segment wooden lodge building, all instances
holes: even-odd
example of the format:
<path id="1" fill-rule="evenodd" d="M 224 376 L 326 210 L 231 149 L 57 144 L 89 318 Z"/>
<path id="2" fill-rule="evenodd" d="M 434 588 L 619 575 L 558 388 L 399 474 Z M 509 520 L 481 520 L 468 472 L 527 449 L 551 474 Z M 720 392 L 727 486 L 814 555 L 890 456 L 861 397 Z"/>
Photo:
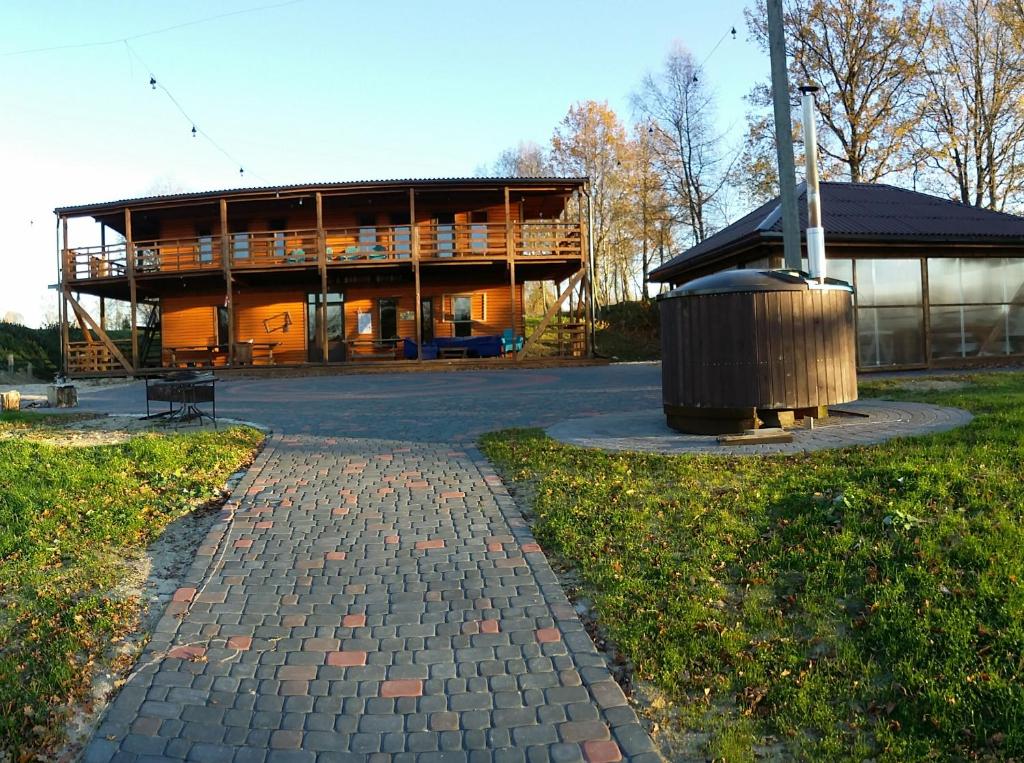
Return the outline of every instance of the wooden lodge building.
<path id="1" fill-rule="evenodd" d="M 860 370 L 926 368 L 1024 359 L 1024 218 L 974 207 L 889 185 L 822 182 L 821 191 L 828 275 L 854 285 L 857 363 Z M 782 268 L 783 252 L 780 199 L 775 198 L 649 273 L 649 280 L 677 285 L 721 270 Z M 798 200 L 801 234 L 806 229 L 806 188 L 800 187 Z"/>
<path id="2" fill-rule="evenodd" d="M 304 365 L 470 358 L 521 359 L 536 351 L 540 337 L 558 323 L 554 352 L 571 357 L 589 356 L 592 319 L 588 295 L 587 186 L 585 178 L 473 178 L 332 183 L 179 194 L 59 208 L 62 322 L 65 371 L 70 375 L 128 374 L 190 366 Z M 529 281 L 552 281 L 564 288 L 530 337 L 525 330 L 523 284 Z M 105 320 L 108 300 L 120 300 L 130 304 L 130 336 L 112 339 Z M 69 220 L 92 217 L 99 225 L 99 242 L 81 246 L 68 238 Z M 82 294 L 100 298 L 96 317 L 82 305 Z"/>

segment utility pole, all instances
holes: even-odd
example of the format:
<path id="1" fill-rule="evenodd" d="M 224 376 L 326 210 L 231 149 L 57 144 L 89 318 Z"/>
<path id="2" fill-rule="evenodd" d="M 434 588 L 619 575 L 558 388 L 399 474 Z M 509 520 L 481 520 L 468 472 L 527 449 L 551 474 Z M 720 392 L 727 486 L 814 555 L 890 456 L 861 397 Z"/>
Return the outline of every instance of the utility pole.
<path id="1" fill-rule="evenodd" d="M 799 269 L 801 264 L 800 234 L 796 200 L 795 175 L 788 79 L 786 58 L 782 0 L 767 0 L 767 15 L 773 103 L 779 181 L 781 200 L 785 268 Z"/>

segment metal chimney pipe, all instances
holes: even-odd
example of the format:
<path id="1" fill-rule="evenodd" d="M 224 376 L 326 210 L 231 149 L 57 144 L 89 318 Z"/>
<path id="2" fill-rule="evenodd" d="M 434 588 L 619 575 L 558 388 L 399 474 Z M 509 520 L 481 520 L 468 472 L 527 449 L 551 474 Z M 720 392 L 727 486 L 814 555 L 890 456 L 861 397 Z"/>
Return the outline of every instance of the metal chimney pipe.
<path id="1" fill-rule="evenodd" d="M 803 130 L 804 131 L 807 205 L 808 209 L 806 236 L 808 260 L 808 269 L 811 277 L 823 282 L 827 270 L 826 263 L 824 233 L 821 217 L 821 205 L 817 161 L 816 110 L 814 94 L 820 89 L 815 85 L 807 84 L 799 87 L 802 94 Z"/>

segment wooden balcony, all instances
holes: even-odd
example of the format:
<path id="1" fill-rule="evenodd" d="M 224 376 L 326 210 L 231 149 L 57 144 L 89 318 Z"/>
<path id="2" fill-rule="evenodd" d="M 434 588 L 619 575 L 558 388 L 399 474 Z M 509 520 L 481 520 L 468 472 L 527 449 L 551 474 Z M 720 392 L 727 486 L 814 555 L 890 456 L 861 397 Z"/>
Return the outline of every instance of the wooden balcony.
<path id="1" fill-rule="evenodd" d="M 328 268 L 359 267 L 411 264 L 417 256 L 421 263 L 521 260 L 578 260 L 583 257 L 581 227 L 575 223 L 536 221 L 519 223 L 416 224 L 415 231 L 408 225 L 338 228 L 315 229 L 236 233 L 229 234 L 227 253 L 231 270 L 264 270 L 319 267 L 321 240 L 324 244 L 324 262 Z M 200 236 L 184 239 L 138 240 L 131 245 L 135 273 L 138 278 L 165 274 L 213 272 L 224 269 L 224 254 L 221 236 Z M 69 282 L 128 278 L 128 245 L 123 242 L 101 246 L 75 247 L 64 251 L 65 280 Z"/>

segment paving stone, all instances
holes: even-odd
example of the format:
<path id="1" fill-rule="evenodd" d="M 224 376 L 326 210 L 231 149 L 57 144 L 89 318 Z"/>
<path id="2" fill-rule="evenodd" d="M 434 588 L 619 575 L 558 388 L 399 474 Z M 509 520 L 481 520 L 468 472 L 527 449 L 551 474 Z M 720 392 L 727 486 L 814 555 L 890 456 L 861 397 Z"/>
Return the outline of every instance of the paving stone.
<path id="1" fill-rule="evenodd" d="M 251 381 L 269 388 L 322 389 L 307 402 L 298 393 L 262 394 L 263 399 L 296 399 L 284 418 L 264 402 L 238 418 L 270 421 L 276 430 L 230 499 L 233 507 L 214 527 L 142 659 L 150 672 L 136 675 L 115 699 L 104 721 L 115 740 L 94 739 L 82 759 L 107 761 L 136 744 L 140 756 L 165 743 L 164 756 L 220 755 L 219 760 L 256 761 L 421 760 L 580 760 L 587 742 L 614 740 L 616 751 L 647 756 L 653 748 L 583 629 L 508 492 L 471 443 L 478 433 L 508 425 L 551 425 L 565 412 L 517 403 L 495 412 L 489 389 L 485 406 L 454 404 L 459 395 L 484 395 L 485 386 L 453 393 L 451 376 L 441 380 L 444 404 L 427 428 L 394 409 L 401 397 L 365 398 L 353 406 L 337 405 L 335 389 L 353 382 L 342 378 Z M 629 401 L 631 408 L 658 401 L 656 384 Z M 586 391 L 595 400 L 624 400 L 602 386 Z M 248 387 L 227 380 L 230 409 Z M 405 428 L 394 440 L 377 439 L 399 418 Z M 394 381 L 418 389 L 429 375 Z M 542 400 L 550 400 L 550 384 L 538 382 Z M 163 659 L 173 649 L 187 649 L 174 659 Z"/>

